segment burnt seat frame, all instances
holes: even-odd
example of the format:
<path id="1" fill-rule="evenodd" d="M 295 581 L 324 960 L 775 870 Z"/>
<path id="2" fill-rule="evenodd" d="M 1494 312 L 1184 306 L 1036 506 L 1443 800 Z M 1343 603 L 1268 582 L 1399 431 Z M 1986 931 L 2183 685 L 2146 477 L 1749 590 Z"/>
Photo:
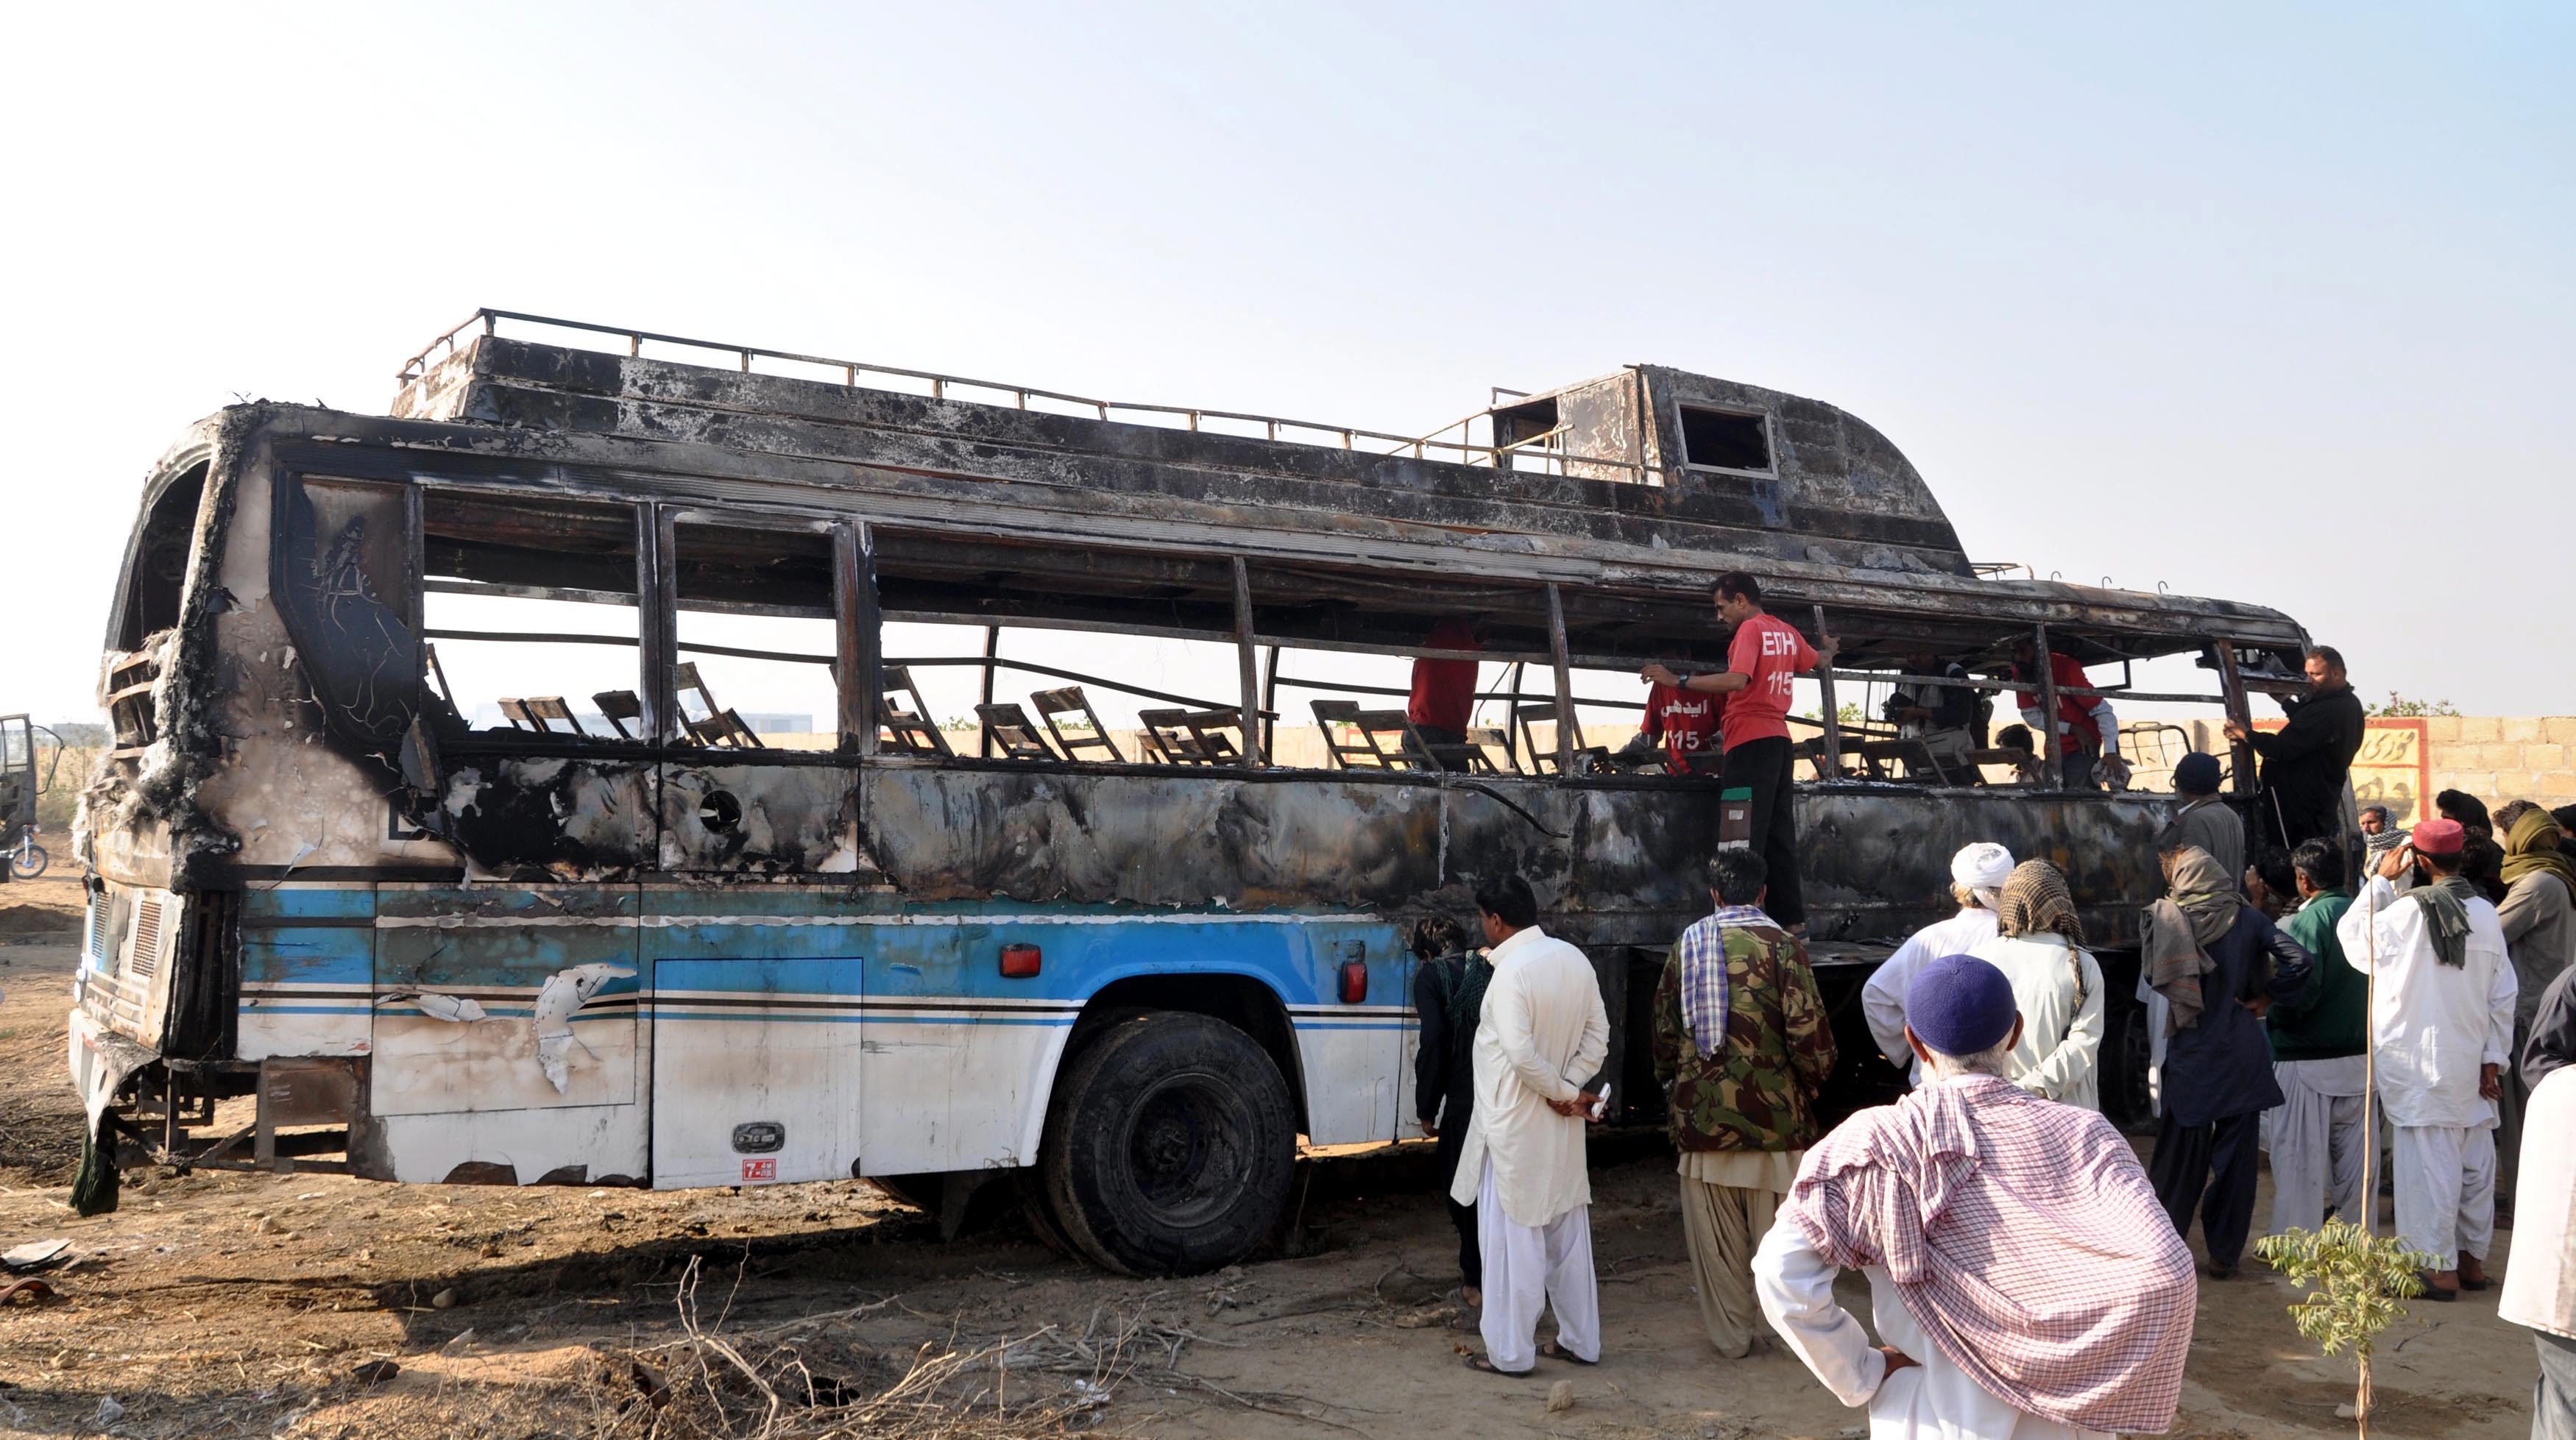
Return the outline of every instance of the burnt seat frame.
<path id="1" fill-rule="evenodd" d="M 1048 745 L 1043 733 L 1020 704 L 1005 702 L 978 704 L 975 708 L 986 742 L 1001 751 L 1001 758 L 1025 761 L 1053 761 L 1062 758 Z"/>
<path id="2" fill-rule="evenodd" d="M 1030 698 L 1055 745 L 1067 760 L 1076 761 L 1083 759 L 1082 751 L 1095 748 L 1106 752 L 1107 761 L 1124 764 L 1125 757 L 1090 703 L 1082 686 L 1078 684 L 1034 692 Z M 1060 716 L 1081 715 L 1090 728 L 1090 734 L 1069 734 L 1057 723 Z"/>
<path id="3" fill-rule="evenodd" d="M 1242 721 L 1239 710 L 1230 707 L 1195 711 L 1177 708 L 1146 710 L 1138 712 L 1145 739 L 1165 763 L 1203 766 L 1239 763 L 1243 755 L 1237 741 L 1225 732 L 1241 733 Z"/>

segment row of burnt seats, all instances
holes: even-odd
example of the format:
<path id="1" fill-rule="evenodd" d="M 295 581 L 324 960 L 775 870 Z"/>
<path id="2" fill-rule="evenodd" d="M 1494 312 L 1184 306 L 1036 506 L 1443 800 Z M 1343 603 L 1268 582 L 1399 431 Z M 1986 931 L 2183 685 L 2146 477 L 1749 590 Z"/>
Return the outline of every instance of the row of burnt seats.
<path id="1" fill-rule="evenodd" d="M 1354 701 L 1318 699 L 1310 702 L 1334 769 L 1435 770 L 1490 774 L 1556 773 L 1556 751 L 1537 745 L 1532 725 L 1557 719 L 1552 704 L 1515 707 L 1511 727 L 1470 727 L 1461 743 L 1434 743 L 1399 709 L 1365 709 Z M 1078 684 L 1032 693 L 1028 707 L 1008 702 L 975 705 L 985 738 L 1001 758 L 1030 761 L 1129 760 Z M 1242 719 L 1237 707 L 1173 708 L 1139 710 L 1138 760 L 1184 765 L 1232 765 L 1243 758 Z M 880 743 L 887 753 L 953 758 L 957 753 L 932 716 L 907 666 L 888 666 L 881 687 Z M 718 705 L 693 661 L 673 666 L 675 694 L 697 698 L 703 717 L 681 716 L 691 741 L 711 747 L 766 748 L 734 709 Z M 562 697 L 501 698 L 500 711 L 513 727 L 548 734 L 589 735 Z M 620 740 L 635 740 L 641 732 L 642 703 L 635 691 L 594 693 L 592 702 Z M 1577 773 L 1608 769 L 1604 751 L 1589 747 L 1578 751 Z"/>
<path id="2" fill-rule="evenodd" d="M 689 739 L 698 745 L 735 748 L 766 748 L 758 736 L 734 709 L 718 706 L 693 661 L 674 664 L 674 693 L 684 698 L 694 692 L 704 713 L 700 718 L 687 715 L 685 703 L 680 721 Z M 546 734 L 590 735 L 561 696 L 501 697 L 497 707 L 512 727 Z M 641 732 L 642 702 L 636 691 L 619 690 L 592 694 L 593 703 L 619 740 L 635 740 Z"/>
<path id="3" fill-rule="evenodd" d="M 1026 708 L 1015 702 L 982 703 L 974 707 L 986 741 L 1003 758 L 1028 761 L 1093 760 L 1124 763 L 1128 758 L 1078 685 L 1033 692 Z M 1191 765 L 1232 764 L 1242 759 L 1242 719 L 1237 708 L 1164 708 L 1139 711 L 1138 760 Z M 956 753 L 933 721 L 906 667 L 889 666 L 881 688 L 881 743 L 892 752 L 947 757 Z"/>

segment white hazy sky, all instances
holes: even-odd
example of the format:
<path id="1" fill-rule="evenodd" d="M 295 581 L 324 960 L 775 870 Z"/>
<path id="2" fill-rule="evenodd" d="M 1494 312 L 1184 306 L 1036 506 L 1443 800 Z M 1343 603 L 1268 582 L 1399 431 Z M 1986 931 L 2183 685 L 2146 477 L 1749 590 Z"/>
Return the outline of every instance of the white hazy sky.
<path id="1" fill-rule="evenodd" d="M 1531 389 L 1647 360 L 1829 399 L 1876 423 L 1921 467 L 1976 557 L 2282 607 L 2348 653 L 2361 690 L 2448 697 L 2473 713 L 2567 713 L 2575 386 L 2576 12 L 2562 6 L 1935 7 L 950 6 L 38 6 L 16 17 L 5 112 L 9 162 L 6 516 L 0 709 L 88 719 L 109 591 L 144 469 L 186 423 L 239 396 L 382 410 L 403 356 L 480 304 L 1107 394 L 1420 430 L 1480 404 L 1490 383 Z"/>

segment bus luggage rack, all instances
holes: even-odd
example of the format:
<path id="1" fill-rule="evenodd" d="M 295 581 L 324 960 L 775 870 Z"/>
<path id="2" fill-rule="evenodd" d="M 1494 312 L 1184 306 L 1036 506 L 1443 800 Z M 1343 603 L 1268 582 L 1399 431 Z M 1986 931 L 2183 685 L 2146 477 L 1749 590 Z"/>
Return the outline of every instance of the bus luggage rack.
<path id="1" fill-rule="evenodd" d="M 645 343 L 730 356 L 741 373 L 754 373 L 754 360 L 837 371 L 844 385 L 987 403 L 1007 397 L 1013 407 L 1199 431 L 1214 423 L 1259 428 L 1258 438 L 1390 455 L 1402 454 L 1542 474 L 1612 471 L 1635 483 L 1661 484 L 1662 467 L 1631 460 L 1570 454 L 1564 446 L 1570 429 L 1563 425 L 1509 444 L 1473 443 L 1471 426 L 1489 417 L 1513 391 L 1494 390 L 1495 404 L 1418 437 L 1252 413 L 1091 398 L 1035 387 L 694 338 L 515 311 L 482 308 L 429 343 L 406 362 L 395 378 L 405 386 L 425 376 L 437 359 L 452 354 L 468 331 L 494 336 L 502 322 L 624 340 L 626 355 L 642 357 Z"/>

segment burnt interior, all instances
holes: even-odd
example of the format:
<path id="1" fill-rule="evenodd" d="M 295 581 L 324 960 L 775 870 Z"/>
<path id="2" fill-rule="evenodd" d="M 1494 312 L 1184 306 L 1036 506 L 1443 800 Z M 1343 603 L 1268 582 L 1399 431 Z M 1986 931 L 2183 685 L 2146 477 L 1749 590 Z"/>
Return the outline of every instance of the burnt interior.
<path id="1" fill-rule="evenodd" d="M 139 650 L 148 637 L 177 623 L 188 562 L 208 466 L 202 462 L 174 478 L 148 506 L 129 557 L 123 589 L 111 623 L 108 648 L 112 651 Z"/>

